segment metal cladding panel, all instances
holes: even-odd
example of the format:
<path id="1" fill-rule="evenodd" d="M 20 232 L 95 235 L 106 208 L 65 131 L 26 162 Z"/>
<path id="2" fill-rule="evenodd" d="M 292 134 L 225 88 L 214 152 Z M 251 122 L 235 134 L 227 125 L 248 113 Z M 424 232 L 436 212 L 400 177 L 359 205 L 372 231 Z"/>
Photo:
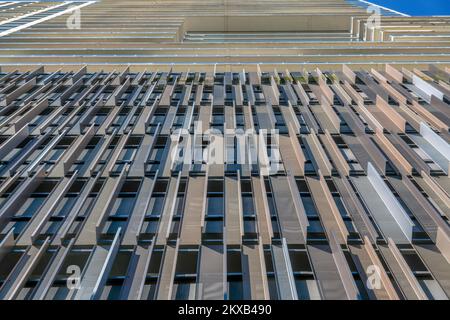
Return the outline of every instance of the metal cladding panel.
<path id="1" fill-rule="evenodd" d="M 430 172 L 430 167 L 420 158 L 418 154 L 407 145 L 405 141 L 401 139 L 398 135 L 389 135 L 385 136 L 408 162 L 410 166 L 412 166 L 418 173 L 423 171 L 429 174 Z"/>
<path id="2" fill-rule="evenodd" d="M 164 245 L 166 242 L 169 235 L 170 228 L 172 221 L 175 209 L 177 194 L 178 189 L 180 180 L 180 173 L 178 177 L 174 177 L 170 178 L 169 183 L 167 195 L 167 199 L 165 200 L 164 207 L 161 219 L 158 227 L 158 231 L 156 241 L 157 245 Z"/>
<path id="3" fill-rule="evenodd" d="M 141 113 L 133 129 L 133 134 L 145 134 L 149 120 L 149 119 L 155 111 L 156 104 L 155 102 L 152 106 L 148 106 L 144 105 Z M 154 88 L 152 88 L 148 90 L 151 94 L 151 90 Z"/>
<path id="4" fill-rule="evenodd" d="M 368 248 L 367 245 L 353 245 L 354 244 L 348 246 L 351 253 L 352 259 L 361 277 L 361 281 L 368 283 L 367 281 L 370 281 L 369 277 L 373 274 L 373 270 L 377 269 L 381 273 L 379 277 L 383 279 L 380 286 L 375 286 L 367 287 L 367 292 L 370 299 L 383 300 L 397 300 L 398 297 L 387 274 L 383 268 L 372 247 Z"/>
<path id="5" fill-rule="evenodd" d="M 68 254 L 72 247 L 74 240 L 72 239 L 67 246 L 61 246 L 58 250 L 51 262 L 51 263 L 46 272 L 45 275 L 37 285 L 32 299 L 35 300 L 42 300 L 46 299 L 46 297 L 55 279 L 58 272 L 62 266 Z"/>
<path id="6" fill-rule="evenodd" d="M 326 176 L 331 176 L 331 172 L 333 168 L 331 163 L 318 138 L 314 132 L 308 135 L 304 136 L 304 140 L 308 148 L 313 156 L 312 160 L 316 168 L 316 170 L 320 170 L 321 173 Z"/>
<path id="7" fill-rule="evenodd" d="M 347 210 L 351 216 L 361 236 L 363 237 L 367 236 L 371 242 L 375 242 L 376 238 L 378 237 L 378 233 L 372 224 L 367 215 L 362 204 L 354 192 L 350 183 L 347 178 L 341 178 L 333 177 L 333 181 L 338 191 Z"/>
<path id="8" fill-rule="evenodd" d="M 272 252 L 272 257 L 274 266 L 276 282 L 278 291 L 278 295 L 281 300 L 297 300 L 298 298 L 296 289 L 295 282 L 288 251 L 287 248 L 286 242 L 283 238 L 282 244 L 274 244 L 271 246 Z"/>
<path id="9" fill-rule="evenodd" d="M 225 106 L 224 109 L 225 122 L 224 123 L 225 129 L 233 129 L 236 127 L 235 112 L 235 108 L 234 108 L 230 106 Z"/>
<path id="10" fill-rule="evenodd" d="M 19 119 L 15 120 L 12 124 L 14 125 L 14 132 L 18 132 L 23 127 L 28 125 L 28 124 L 31 120 L 42 112 L 47 108 L 49 104 L 47 99 L 43 99 L 33 107 L 26 113 L 22 115 Z"/>
<path id="11" fill-rule="evenodd" d="M 393 216 L 376 189 L 372 185 L 366 177 L 352 178 L 353 185 L 355 185 L 363 200 L 365 205 L 367 206 L 381 231 L 385 237 L 390 237 L 397 243 L 401 243 L 406 244 L 411 242 L 412 232 L 412 225 L 406 227 L 410 228 L 409 234 L 405 234 L 403 230 Z"/>
<path id="12" fill-rule="evenodd" d="M 213 105 L 216 106 L 222 106 L 224 105 L 225 97 L 225 87 L 223 86 L 215 85 L 213 89 L 213 98 L 214 96 Z"/>
<path id="13" fill-rule="evenodd" d="M 445 216 L 450 217 L 450 198 L 441 186 L 437 185 L 439 184 L 429 176 L 423 173 L 423 177 L 416 177 L 414 180 L 419 186 L 428 196 L 431 201 L 434 202 L 439 209 Z"/>
<path id="14" fill-rule="evenodd" d="M 203 131 L 204 130 L 206 130 L 210 128 L 212 113 L 212 106 L 201 106 L 200 108 L 200 112 L 198 120 L 201 123 Z"/>
<path id="15" fill-rule="evenodd" d="M 401 179 L 390 177 L 387 179 L 404 202 L 417 219 L 420 224 L 427 234 L 435 241 L 437 236 L 438 228 L 446 228 L 436 210 L 423 196 L 414 186 L 411 181 L 406 178 Z"/>
<path id="16" fill-rule="evenodd" d="M 311 177 L 307 177 L 307 181 L 315 204 L 325 228 L 328 234 L 334 233 L 336 238 L 339 243 L 346 243 L 347 236 L 349 235 L 338 209 L 329 190 L 323 177 L 321 175 L 319 178 Z"/>
<path id="17" fill-rule="evenodd" d="M 401 133 L 405 132 L 406 119 L 399 114 L 398 109 L 391 106 L 387 103 L 384 99 L 377 95 L 376 100 L 376 108 L 368 108 L 369 112 L 370 112 L 376 117 L 383 127 L 394 133 Z M 411 120 L 410 123 L 414 123 Z M 404 110 L 409 110 L 408 108 Z"/>
<path id="18" fill-rule="evenodd" d="M 236 106 L 242 106 L 243 102 L 243 97 L 242 86 L 240 85 L 233 85 L 232 89 L 235 99 Z"/>
<path id="19" fill-rule="evenodd" d="M 401 288 L 403 293 L 407 299 L 416 300 L 426 300 L 428 299 L 419 282 L 413 274 L 405 259 L 395 244 L 392 239 L 388 239 L 388 245 L 380 245 L 379 249 L 382 255 L 387 262 L 391 270 L 395 270 L 394 276 L 397 282 Z"/>
<path id="20" fill-rule="evenodd" d="M 89 244 L 96 243 L 98 234 L 98 230 L 101 226 L 109 213 L 112 207 L 113 203 L 112 199 L 117 195 L 124 181 L 123 176 L 113 177 L 108 178 L 96 200 L 99 205 L 93 207 L 82 229 L 77 238 L 77 244 Z"/>
<path id="21" fill-rule="evenodd" d="M 322 101 L 321 105 L 314 106 L 310 108 L 313 114 L 319 123 L 322 128 L 327 128 L 330 132 L 334 134 L 338 134 L 340 130 L 340 120 L 326 101 Z"/>
<path id="22" fill-rule="evenodd" d="M 177 107 L 173 106 L 170 106 L 168 109 L 166 117 L 163 125 L 161 131 L 162 134 L 170 135 L 172 130 L 175 117 L 176 117 Z"/>
<path id="23" fill-rule="evenodd" d="M 318 123 L 314 117 L 314 116 L 311 111 L 307 106 L 303 105 L 304 106 L 299 106 L 299 108 L 300 112 L 304 119 L 308 128 L 314 130 L 314 132 L 319 132 L 320 128 Z"/>
<path id="24" fill-rule="evenodd" d="M 369 170 L 367 178 L 364 177 L 354 178 L 352 180 L 361 194 L 372 215 L 385 236 L 393 239 L 397 243 L 411 243 L 414 223 L 411 220 L 408 215 L 383 180 L 378 174 L 371 164 L 369 164 Z"/>
<path id="25" fill-rule="evenodd" d="M 354 154 L 358 161 L 365 170 L 367 170 L 369 162 L 373 162 L 376 167 L 383 173 L 386 171 L 386 164 L 387 160 L 373 144 L 373 141 L 366 137 L 360 137 L 349 135 L 342 135 L 344 140 Z"/>
<path id="26" fill-rule="evenodd" d="M 165 248 L 162 265 L 159 278 L 158 277 L 157 292 L 157 300 L 172 300 L 173 281 L 175 276 L 175 270 L 177 261 L 178 249 L 178 241 L 175 246 L 171 245 L 167 245 Z"/>
<path id="27" fill-rule="evenodd" d="M 368 162 L 373 162 L 381 172 L 385 173 L 387 159 L 380 150 L 376 148 L 373 141 L 370 136 L 365 134 L 365 127 L 360 117 L 358 117 L 351 109 L 343 109 L 340 113 L 342 117 L 353 132 L 353 134 L 342 134 L 342 137 L 349 147 L 353 152 L 361 165 L 366 169 L 367 169 Z"/>
<path id="28" fill-rule="evenodd" d="M 424 93 L 424 96 L 421 97 L 430 102 L 431 96 L 434 96 L 442 101 L 444 96 L 442 92 L 438 90 L 429 83 L 422 79 L 418 76 L 417 75 L 413 75 L 413 83 L 420 91 Z"/>
<path id="29" fill-rule="evenodd" d="M 183 216 L 183 222 L 180 234 L 180 244 L 200 244 L 201 242 L 203 220 L 205 212 L 206 190 L 207 178 L 199 176 L 201 177 L 190 177 L 188 182 L 187 197 L 190 201 L 187 201 Z"/>
<path id="30" fill-rule="evenodd" d="M 271 105 L 278 105 L 278 100 L 277 98 L 279 94 L 277 88 L 275 89 L 274 90 L 273 86 L 266 85 L 262 85 L 262 89 L 266 102 L 267 103 Z M 273 82 L 273 77 L 271 77 L 271 78 Z"/>
<path id="31" fill-rule="evenodd" d="M 253 106 L 254 110 L 256 111 L 259 127 L 261 129 L 271 130 L 275 128 L 275 116 L 274 116 L 272 108 L 266 105 L 261 105 L 257 106 Z"/>
<path id="32" fill-rule="evenodd" d="M 65 178 L 56 186 L 57 190 L 53 193 L 41 208 L 34 218 L 29 224 L 25 232 L 22 234 L 20 239 L 18 239 L 17 244 L 26 245 L 31 245 L 31 241 L 32 242 L 37 239 L 45 225 L 56 208 L 58 204 L 67 192 L 75 180 L 77 176 L 76 174 L 69 178 Z"/>
<path id="33" fill-rule="evenodd" d="M 250 104 L 250 103 L 247 105 L 245 105 L 241 108 L 243 108 L 244 120 L 244 124 L 245 130 L 254 130 L 254 122 L 252 116 L 252 108 Z"/>
<path id="34" fill-rule="evenodd" d="M 357 300 L 361 298 L 359 291 L 357 288 L 353 275 L 348 264 L 347 263 L 346 258 L 340 244 L 337 241 L 334 231 L 330 233 L 330 237 L 329 242 L 332 253 L 338 272 L 346 293 L 347 298 L 350 300 Z"/>
<path id="35" fill-rule="evenodd" d="M 225 299 L 227 295 L 226 282 L 226 263 L 224 249 L 224 245 L 203 245 L 200 247 L 199 280 L 197 283 L 197 299 L 202 300 L 220 300 Z"/>
<path id="36" fill-rule="evenodd" d="M 163 93 L 161 97 L 160 104 L 164 106 L 169 106 L 171 102 L 171 98 L 173 91 L 173 85 L 167 85 L 165 88 Z"/>
<path id="37" fill-rule="evenodd" d="M 110 247 L 98 246 L 95 248 L 90 258 L 88 266 L 84 273 L 80 283 L 80 287 L 73 298 L 76 300 L 89 300 L 93 299 L 95 300 L 99 298 L 107 279 L 115 258 L 119 250 L 121 229 L 119 228 Z"/>
<path id="38" fill-rule="evenodd" d="M 320 136 L 321 141 L 328 152 L 330 158 L 334 165 L 334 166 L 339 173 L 344 176 L 348 176 L 350 173 L 350 167 L 334 141 L 328 130 L 325 130 L 325 134 Z"/>
<path id="39" fill-rule="evenodd" d="M 243 292 L 244 299 L 259 300 L 264 300 L 269 299 L 269 294 L 268 283 L 265 265 L 263 249 L 261 245 L 242 245 L 242 265 L 243 281 L 244 285 Z"/>
<path id="40" fill-rule="evenodd" d="M 84 149 L 87 144 L 92 138 L 96 132 L 94 124 L 86 132 L 86 133 L 78 138 L 71 147 L 64 154 L 59 160 L 52 171 L 51 170 L 50 176 L 55 177 L 64 176 L 71 167 L 78 157 L 82 149 Z"/>
<path id="41" fill-rule="evenodd" d="M 376 143 L 382 148 L 392 162 L 399 171 L 407 175 L 412 174 L 413 168 L 407 161 L 403 156 L 394 146 L 385 135 L 377 131 L 375 139 Z"/>
<path id="42" fill-rule="evenodd" d="M 270 214 L 265 191 L 264 182 L 263 178 L 261 177 L 251 177 L 252 183 L 253 194 L 255 198 L 255 206 L 257 218 L 258 225 L 258 229 L 261 239 L 264 244 L 270 244 L 273 235 L 272 224 L 270 218 Z"/>
<path id="43" fill-rule="evenodd" d="M 444 121 L 448 126 L 450 122 L 450 111 L 447 107 L 448 105 L 444 102 L 433 96 L 431 97 L 430 106 L 430 110 L 433 110 L 433 114 L 434 114 Z"/>
<path id="44" fill-rule="evenodd" d="M 0 260 L 4 258 L 5 254 L 6 255 L 13 249 L 14 245 L 14 229 L 11 229 L 5 236 L 3 239 L 0 243 Z"/>
<path id="45" fill-rule="evenodd" d="M 283 94 L 286 96 L 290 104 L 295 105 L 299 104 L 298 103 L 298 99 L 291 85 L 290 84 L 288 85 L 283 85 L 281 86 Z"/>
<path id="46" fill-rule="evenodd" d="M 289 103 L 288 101 L 287 105 L 280 105 L 279 107 L 283 117 L 285 123 L 288 128 L 292 129 L 292 132 L 296 134 L 299 133 L 300 129 L 300 124 L 294 109 L 290 101 Z M 291 135 L 291 130 L 289 132 Z"/>
<path id="47" fill-rule="evenodd" d="M 288 244 L 304 244 L 306 235 L 306 226 L 301 226 L 304 221 L 300 220 L 300 215 L 304 215 L 304 212 L 297 212 L 302 210 L 302 208 L 296 208 L 291 189 L 288 181 L 286 177 L 280 177 L 273 177 L 270 179 L 274 196 L 275 203 L 277 210 L 282 235 Z"/>
<path id="48" fill-rule="evenodd" d="M 328 245 L 306 245 L 314 273 L 321 295 L 323 299 L 338 300 L 347 300 L 348 298 L 333 257 L 333 255 Z"/>
<path id="49" fill-rule="evenodd" d="M 450 179 L 449 179 L 445 176 L 441 176 L 443 175 L 439 176 L 432 177 L 433 182 L 438 186 L 439 186 L 441 190 L 442 190 L 447 194 L 449 194 L 448 190 L 450 190 Z"/>
<path id="50" fill-rule="evenodd" d="M 49 238 L 47 238 L 40 247 L 31 246 L 21 258 L 17 266 L 3 283 L 0 292 L 0 299 L 5 300 L 11 300 L 16 299 L 20 291 L 26 284 L 26 280 L 30 276 L 45 253 L 48 247 L 49 243 Z"/>
<path id="51" fill-rule="evenodd" d="M 33 192 L 42 181 L 44 177 L 44 167 L 40 167 L 36 173 L 30 178 L 22 182 L 12 195 L 12 196 L 7 199 L 3 205 L 0 210 L 0 225 L 6 224 L 7 220 L 11 218 L 15 213 L 22 205 L 24 200 L 28 195 L 29 193 Z"/>
<path id="52" fill-rule="evenodd" d="M 292 143 L 292 138 L 284 135 L 280 135 L 279 140 L 279 147 L 280 151 L 284 164 L 286 170 L 291 174 L 295 176 L 303 175 L 304 171 L 301 163 L 297 156 L 296 151 L 296 147 Z"/>
<path id="53" fill-rule="evenodd" d="M 144 177 L 140 187 L 139 193 L 137 197 L 136 203 L 130 215 L 128 224 L 124 232 L 122 243 L 124 245 L 136 245 L 137 241 L 144 218 L 147 212 L 148 207 L 151 196 L 154 186 L 155 182 L 155 178 Z"/>
<path id="54" fill-rule="evenodd" d="M 438 135 L 428 126 L 425 123 L 421 122 L 420 125 L 420 132 L 424 139 L 426 139 L 428 143 L 432 145 L 434 149 L 436 149 L 447 161 L 447 165 L 445 168 L 445 162 L 443 162 L 443 166 L 444 172 L 446 169 L 448 174 L 448 172 L 450 159 L 450 148 L 449 143 L 446 142 L 442 137 Z"/>
<path id="55" fill-rule="evenodd" d="M 242 202 L 240 188 L 240 180 L 235 177 L 225 177 L 225 215 L 226 237 L 226 241 L 228 245 L 241 244 L 242 240 L 241 240 L 243 233 L 243 223 Z"/>
<path id="56" fill-rule="evenodd" d="M 447 296 L 447 298 L 450 298 L 450 266 L 449 262 L 445 259 L 437 248 L 433 245 L 417 244 L 413 246 L 417 251 L 419 255 L 422 259 L 431 272 L 433 276 Z"/>
<path id="57" fill-rule="evenodd" d="M 131 177 L 141 177 L 145 175 L 145 167 L 149 158 L 150 153 L 154 143 L 155 136 L 145 135 L 143 139 L 132 164 L 128 175 Z"/>
<path id="58" fill-rule="evenodd" d="M 445 155 L 436 149 L 435 145 L 429 142 L 432 140 L 427 140 L 426 138 L 419 135 L 410 135 L 411 138 L 426 154 L 428 156 L 447 174 L 449 174 L 449 158 Z M 446 144 L 446 142 L 442 143 Z"/>
<path id="59" fill-rule="evenodd" d="M 62 242 L 66 237 L 71 227 L 77 216 L 87 200 L 91 191 L 98 181 L 98 175 L 93 179 L 92 179 L 84 185 L 82 191 L 79 195 L 78 201 L 74 205 L 69 211 L 66 216 L 54 238 L 52 242 L 61 245 Z"/>
<path id="60" fill-rule="evenodd" d="M 415 124 L 414 128 L 418 131 L 420 131 L 420 123 L 422 123 L 423 119 L 429 123 L 434 127 L 439 130 L 443 133 L 448 131 L 449 127 L 448 123 L 450 122 L 447 116 L 438 110 L 432 107 L 424 108 L 418 103 L 414 101 L 411 107 L 412 110 L 418 114 L 415 117 Z M 404 110 L 406 111 L 402 105 Z"/>
<path id="61" fill-rule="evenodd" d="M 192 85 L 186 85 L 184 89 L 183 90 L 183 99 L 181 100 L 181 104 L 182 106 L 186 106 L 188 105 L 192 90 Z"/>
<path id="62" fill-rule="evenodd" d="M 141 300 L 142 298 L 143 291 L 152 253 L 153 247 L 152 245 L 148 247 L 137 246 L 135 251 L 132 256 L 128 269 L 130 272 L 128 276 L 125 280 L 121 292 L 121 298 L 129 300 Z"/>

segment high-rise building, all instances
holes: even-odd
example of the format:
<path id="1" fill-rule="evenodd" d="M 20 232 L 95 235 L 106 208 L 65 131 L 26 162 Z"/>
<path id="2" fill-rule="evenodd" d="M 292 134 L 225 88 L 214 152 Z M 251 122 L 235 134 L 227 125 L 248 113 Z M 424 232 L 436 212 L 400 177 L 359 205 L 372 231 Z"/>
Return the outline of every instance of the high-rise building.
<path id="1" fill-rule="evenodd" d="M 0 1 L 0 299 L 160 299 L 393 299 L 448 299 L 450 295 L 450 17 L 410 17 L 402 13 L 357 0 L 211 0 L 99 1 Z"/>

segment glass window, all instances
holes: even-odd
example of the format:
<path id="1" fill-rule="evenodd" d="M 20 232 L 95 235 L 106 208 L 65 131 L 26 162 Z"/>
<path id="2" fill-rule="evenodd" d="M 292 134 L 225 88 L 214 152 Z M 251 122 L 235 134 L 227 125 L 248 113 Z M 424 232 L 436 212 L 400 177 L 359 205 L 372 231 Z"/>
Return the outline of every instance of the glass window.
<path id="1" fill-rule="evenodd" d="M 210 215 L 218 215 L 223 216 L 223 208 L 224 204 L 223 197 L 208 197 L 207 202 L 207 214 Z"/>

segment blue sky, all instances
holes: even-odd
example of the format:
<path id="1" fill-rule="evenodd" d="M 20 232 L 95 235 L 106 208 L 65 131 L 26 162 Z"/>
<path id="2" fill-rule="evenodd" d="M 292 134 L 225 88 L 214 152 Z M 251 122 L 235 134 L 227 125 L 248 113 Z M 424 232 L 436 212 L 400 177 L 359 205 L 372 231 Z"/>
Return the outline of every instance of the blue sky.
<path id="1" fill-rule="evenodd" d="M 450 0 L 367 0 L 367 1 L 395 10 L 399 11 L 406 14 L 414 16 L 429 15 L 450 15 Z"/>

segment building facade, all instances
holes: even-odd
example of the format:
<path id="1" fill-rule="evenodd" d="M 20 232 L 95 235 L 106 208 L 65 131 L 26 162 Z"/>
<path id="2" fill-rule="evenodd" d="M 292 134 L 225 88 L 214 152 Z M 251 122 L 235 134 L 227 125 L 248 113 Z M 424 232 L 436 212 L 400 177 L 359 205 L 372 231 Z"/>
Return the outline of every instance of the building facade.
<path id="1" fill-rule="evenodd" d="M 255 300 L 340 299 L 413 300 L 450 298 L 450 64 L 450 17 L 412 17 L 362 1 L 326 0 L 298 0 L 106 1 L 0 2 L 0 299 L 69 299 L 74 300 L 119 299 L 142 300 L 196 299 L 250 299 Z"/>

